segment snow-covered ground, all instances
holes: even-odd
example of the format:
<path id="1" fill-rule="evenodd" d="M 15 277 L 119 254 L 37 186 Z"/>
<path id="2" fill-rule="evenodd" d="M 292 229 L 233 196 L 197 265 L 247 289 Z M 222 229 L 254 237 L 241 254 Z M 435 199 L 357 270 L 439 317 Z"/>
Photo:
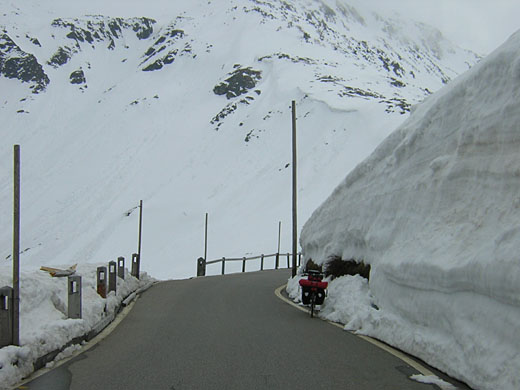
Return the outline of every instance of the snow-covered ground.
<path id="1" fill-rule="evenodd" d="M 345 323 L 347 328 L 385 341 L 464 381 L 476 389 L 520 389 L 520 263 L 517 256 L 520 243 L 520 158 L 518 152 L 520 139 L 520 31 L 477 65 L 416 107 L 409 119 L 386 139 L 368 158 L 357 166 L 314 213 L 304 226 L 301 237 L 304 257 L 323 264 L 330 255 L 370 263 L 372 268 L 369 285 L 359 278 L 340 278 L 331 282 L 330 295 L 322 313 L 324 317 Z"/>
<path id="2" fill-rule="evenodd" d="M 136 250 L 138 212 L 132 212 L 140 199 L 144 200 L 142 265 L 153 277 L 183 278 L 195 275 L 196 259 L 204 253 L 204 216 L 209 213 L 208 260 L 277 252 L 278 222 L 282 220 L 282 252 L 290 249 L 291 225 L 291 100 L 297 103 L 299 159 L 299 228 L 345 174 L 370 153 L 409 114 L 407 109 L 477 62 L 477 56 L 446 41 L 438 30 L 406 19 L 385 18 L 357 1 L 355 8 L 349 3 L 298 0 L 261 2 L 245 0 L 171 2 L 163 0 L 149 1 L 74 2 L 59 0 L 49 2 L 0 0 L 0 51 L 13 44 L 20 48 L 4 54 L 11 59 L 22 51 L 35 57 L 50 80 L 45 90 L 35 94 L 21 81 L 0 76 L 2 136 L 0 157 L 0 261 L 11 255 L 12 144 L 21 145 L 22 170 L 21 263 L 33 266 L 107 261 Z M 255 86 L 235 98 L 213 92 L 237 67 L 262 72 Z M 148 26 L 154 29 L 147 38 L 135 34 Z M 72 74 L 83 74 L 85 82 L 71 83 Z M 218 265 L 208 269 L 208 273 L 219 273 Z M 143 71 L 154 63 L 159 70 Z"/>
<path id="3" fill-rule="evenodd" d="M 100 320 L 106 304 L 112 309 L 123 296 L 100 300 L 92 290 L 96 264 L 136 250 L 139 199 L 144 199 L 143 269 L 160 278 L 192 277 L 204 243 L 204 213 L 209 212 L 209 258 L 275 252 L 279 224 L 282 220 L 282 252 L 290 245 L 290 101 L 296 99 L 298 114 L 300 227 L 343 177 L 409 116 L 407 109 L 477 62 L 475 55 L 444 40 L 441 33 L 422 24 L 380 16 L 356 1 L 355 6 L 335 1 L 152 1 L 20 1 L 0 0 L 0 52 L 11 45 L 18 47 L 2 58 L 11 59 L 23 52 L 35 57 L 50 81 L 45 90 L 35 94 L 18 80 L 0 76 L 2 136 L 0 159 L 0 285 L 10 285 L 12 177 L 12 144 L 22 145 L 22 347 L 2 348 L 0 375 L 13 380 L 28 373 L 33 359 L 87 330 Z M 514 131 L 502 132 L 506 125 L 516 130 L 519 67 L 517 37 L 492 57 L 474 71 L 430 99 L 368 161 L 356 169 L 330 199 L 345 202 L 320 208 L 307 225 L 302 242 L 307 256 L 319 261 L 331 253 L 362 259 L 374 265 L 371 288 L 358 279 L 333 281 L 326 315 L 360 331 L 384 339 L 483 389 L 498 384 L 510 389 L 518 363 L 518 267 L 510 260 L 518 241 L 514 223 L 518 205 L 514 146 L 519 142 Z M 65 283 L 37 270 L 40 265 L 76 264 L 84 280 L 84 320 L 64 320 Z M 229 77 L 237 66 L 263 72 L 252 91 L 231 98 L 214 94 L 214 88 Z M 143 40 L 136 33 L 146 22 L 135 18 L 154 17 L 153 34 Z M 71 55 L 63 65 L 49 63 L 61 48 Z M 101 37 L 93 42 L 73 38 L 86 31 Z M 71 75 L 81 70 L 86 80 L 81 84 L 70 83 Z M 170 64 L 160 56 L 169 50 L 177 56 Z M 160 71 L 144 72 L 144 66 L 162 64 Z M 229 109 L 231 113 L 219 122 L 213 118 Z M 120 287 L 121 294 L 139 286 Z M 373 299 L 381 309 L 377 311 L 369 304 Z M 217 265 L 207 273 L 219 273 Z"/>
<path id="4" fill-rule="evenodd" d="M 82 319 L 71 319 L 67 318 L 68 296 L 67 278 L 52 277 L 46 272 L 35 269 L 22 269 L 20 276 L 20 346 L 8 346 L 0 349 L 0 389 L 8 389 L 25 377 L 33 372 L 33 365 L 37 359 L 47 354 L 61 349 L 74 338 L 81 337 L 103 325 L 107 325 L 114 316 L 124 300 L 135 292 L 148 287 L 155 281 L 144 272 L 140 272 L 140 279 L 135 278 L 125 268 L 125 279 L 117 278 L 117 286 L 116 293 L 110 292 L 106 298 L 101 298 L 96 290 L 97 267 L 108 264 L 78 264 L 75 275 L 82 276 Z M 3 265 L 0 269 L 0 286 L 11 285 L 12 268 Z M 55 359 L 60 360 L 73 350 L 82 347 L 74 344 Z"/>

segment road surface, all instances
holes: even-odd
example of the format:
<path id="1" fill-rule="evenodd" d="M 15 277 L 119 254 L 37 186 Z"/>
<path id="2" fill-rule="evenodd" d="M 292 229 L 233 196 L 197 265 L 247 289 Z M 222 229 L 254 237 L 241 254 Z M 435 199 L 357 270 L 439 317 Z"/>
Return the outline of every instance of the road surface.
<path id="1" fill-rule="evenodd" d="M 137 390 L 256 389 L 431 390 L 439 387 L 413 382 L 408 376 L 419 373 L 399 359 L 356 336 L 342 330 L 292 307 L 275 296 L 274 290 L 286 282 L 291 273 L 288 269 L 209 277 L 159 283 L 143 294 L 127 316 L 110 335 L 90 349 L 57 368 L 24 385 L 23 389 L 82 390 L 86 389 Z"/>

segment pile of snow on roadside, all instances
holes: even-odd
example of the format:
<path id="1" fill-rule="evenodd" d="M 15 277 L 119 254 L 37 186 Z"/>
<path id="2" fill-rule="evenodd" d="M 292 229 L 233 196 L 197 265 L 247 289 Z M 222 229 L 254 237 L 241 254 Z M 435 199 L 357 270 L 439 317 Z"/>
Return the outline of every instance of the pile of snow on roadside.
<path id="1" fill-rule="evenodd" d="M 8 389 L 25 377 L 32 373 L 34 364 L 38 358 L 62 348 L 73 339 L 84 336 L 96 328 L 101 322 L 108 321 L 115 315 L 123 300 L 135 291 L 149 287 L 155 280 L 151 278 L 144 272 L 140 272 L 140 279 L 135 278 L 125 268 L 125 279 L 117 277 L 117 286 L 116 293 L 110 292 L 106 299 L 99 296 L 97 292 L 97 267 L 107 264 L 78 264 L 76 274 L 82 277 L 82 319 L 67 319 L 68 295 L 67 278 L 58 278 L 52 277 L 47 273 L 37 269 L 21 270 L 20 277 L 20 346 L 8 346 L 0 349 L 0 389 Z M 11 286 L 11 266 L 1 266 L 0 271 L 0 286 Z M 67 351 L 78 347 L 70 347 L 59 356 L 67 357 Z"/>
<path id="2" fill-rule="evenodd" d="M 370 290 L 379 309 L 345 316 L 342 322 L 358 326 L 362 333 L 378 338 L 416 356 L 479 389 L 520 389 L 520 327 L 520 264 L 517 259 L 520 237 L 520 159 L 517 151 L 520 140 L 520 31 L 476 66 L 415 108 L 410 118 L 384 141 L 369 158 L 356 167 L 313 214 L 302 229 L 301 240 L 305 258 L 320 263 L 332 255 L 363 260 L 371 265 Z M 335 318 L 340 318 L 340 308 L 325 308 Z M 350 305 L 345 301 L 339 300 L 336 305 Z"/>

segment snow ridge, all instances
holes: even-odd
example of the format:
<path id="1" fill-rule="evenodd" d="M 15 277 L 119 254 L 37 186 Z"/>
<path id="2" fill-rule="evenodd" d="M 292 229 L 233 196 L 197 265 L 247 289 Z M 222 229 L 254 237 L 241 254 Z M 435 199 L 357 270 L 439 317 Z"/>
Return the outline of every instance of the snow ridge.
<path id="1" fill-rule="evenodd" d="M 383 142 L 370 157 L 356 167 L 305 224 L 301 238 L 305 256 L 322 262 L 332 255 L 358 259 L 372 264 L 370 287 L 381 310 L 363 325 L 363 331 L 397 345 L 480 389 L 516 389 L 519 385 L 517 373 L 520 366 L 517 322 L 520 318 L 520 271 L 516 249 L 520 234 L 517 221 L 520 216 L 519 182 L 520 162 L 518 155 L 520 111 L 518 107 L 520 80 L 520 33 L 516 33 L 490 56 L 419 105 L 408 120 Z M 422 328 L 421 339 L 409 340 L 398 330 L 380 326 L 386 312 L 409 324 L 404 329 Z"/>

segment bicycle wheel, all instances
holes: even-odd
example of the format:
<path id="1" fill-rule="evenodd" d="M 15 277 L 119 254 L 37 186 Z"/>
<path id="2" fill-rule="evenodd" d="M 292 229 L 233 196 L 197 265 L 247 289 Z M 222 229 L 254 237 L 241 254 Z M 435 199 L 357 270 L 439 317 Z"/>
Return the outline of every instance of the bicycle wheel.
<path id="1" fill-rule="evenodd" d="M 311 310 L 310 315 L 311 313 L 311 318 L 313 318 L 314 314 L 315 303 L 316 299 L 316 294 L 317 293 L 313 292 L 311 294 Z"/>

